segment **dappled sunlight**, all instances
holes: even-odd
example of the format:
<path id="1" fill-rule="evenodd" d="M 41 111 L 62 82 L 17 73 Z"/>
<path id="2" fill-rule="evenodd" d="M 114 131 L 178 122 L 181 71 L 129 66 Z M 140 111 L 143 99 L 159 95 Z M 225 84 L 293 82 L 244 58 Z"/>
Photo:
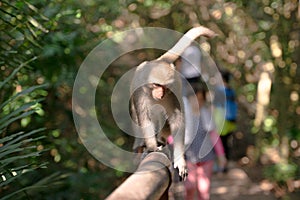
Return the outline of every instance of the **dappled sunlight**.
<path id="1" fill-rule="evenodd" d="M 262 122 L 266 117 L 266 106 L 269 104 L 270 100 L 270 94 L 272 83 L 270 76 L 268 72 L 265 72 L 261 73 L 258 84 L 257 93 L 257 99 L 256 114 L 254 124 L 256 127 L 260 126 Z"/>
<path id="2" fill-rule="evenodd" d="M 128 110 L 128 98 L 123 94 L 114 92 L 124 74 L 142 61 L 152 59 L 166 50 L 177 40 L 179 35 L 172 36 L 169 31 L 181 33 L 200 24 L 216 32 L 217 36 L 209 40 L 203 37 L 196 40 L 203 52 L 202 67 L 203 77 L 214 87 L 219 81 L 215 76 L 221 68 L 227 70 L 232 74 L 231 85 L 236 92 L 238 107 L 237 130 L 230 139 L 233 154 L 228 173 L 222 174 L 214 174 L 212 180 L 212 200 L 257 199 L 269 200 L 289 196 L 291 200 L 299 199 L 300 178 L 300 67 L 300 0 L 258 0 L 254 1 L 194 0 L 179 0 L 175 1 L 153 0 L 110 1 L 112 0 L 64 1 L 8 0 L 0 2 L 1 11 L 0 60 L 0 160 L 1 197 L 40 199 L 46 196 L 49 199 L 103 199 L 127 177 L 127 170 L 136 167 L 132 157 L 122 155 L 124 150 L 131 153 L 133 140 L 129 115 L 120 115 L 120 121 L 114 119 L 114 115 Z M 87 76 L 83 76 L 78 88 L 75 84 L 80 67 L 94 47 L 108 40 L 107 46 L 95 52 L 95 57 L 86 67 Z M 166 35 L 157 32 L 158 27 L 166 30 Z M 98 72 L 103 64 L 110 66 L 101 71 L 102 76 Z M 210 58 L 219 68 L 213 70 Z M 148 33 L 143 30 L 151 27 L 156 29 Z M 80 103 L 85 102 L 97 104 L 85 106 Z M 136 30 L 127 35 L 122 33 L 129 30 Z M 75 91 L 78 95 L 77 99 L 71 93 Z M 89 71 L 90 66 L 94 66 L 95 70 Z M 116 52 L 115 57 L 108 52 Z M 91 92 L 91 88 L 96 90 L 95 94 Z M 101 163 L 103 157 L 106 163 Z M 120 92 L 126 91 L 121 87 Z M 209 100 L 213 100 L 213 93 Z"/>
<path id="3" fill-rule="evenodd" d="M 228 189 L 228 187 L 222 186 L 212 189 L 212 194 L 216 193 L 217 194 L 224 194 L 229 192 Z"/>
<path id="4" fill-rule="evenodd" d="M 261 155 L 261 160 L 262 164 L 279 163 L 281 161 L 281 157 L 280 157 L 278 148 L 272 147 L 266 147 L 264 150 L 264 152 L 262 156 Z"/>
<path id="5" fill-rule="evenodd" d="M 271 190 L 273 189 L 273 185 L 268 181 L 264 180 L 259 183 L 252 182 L 249 178 L 245 171 L 238 167 L 234 167 L 227 172 L 229 173 L 223 174 L 215 174 L 212 179 L 211 199 L 214 200 L 225 199 L 223 200 L 239 199 L 243 199 L 247 197 L 251 199 L 259 196 L 259 199 L 275 199 L 271 194 Z"/>

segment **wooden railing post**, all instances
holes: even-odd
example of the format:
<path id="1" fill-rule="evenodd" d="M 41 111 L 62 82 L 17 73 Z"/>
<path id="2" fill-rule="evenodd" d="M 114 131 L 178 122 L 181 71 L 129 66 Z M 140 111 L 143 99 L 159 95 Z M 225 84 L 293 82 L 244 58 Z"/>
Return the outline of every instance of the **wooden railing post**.
<path id="1" fill-rule="evenodd" d="M 106 200 L 124 200 L 128 199 L 133 200 L 154 199 L 152 200 L 161 199 L 168 199 L 168 190 L 171 183 L 171 173 L 169 169 L 171 162 L 165 154 L 161 152 L 152 152 L 147 155 L 141 162 L 138 168 L 135 173 L 130 176 L 117 188 L 108 196 Z"/>

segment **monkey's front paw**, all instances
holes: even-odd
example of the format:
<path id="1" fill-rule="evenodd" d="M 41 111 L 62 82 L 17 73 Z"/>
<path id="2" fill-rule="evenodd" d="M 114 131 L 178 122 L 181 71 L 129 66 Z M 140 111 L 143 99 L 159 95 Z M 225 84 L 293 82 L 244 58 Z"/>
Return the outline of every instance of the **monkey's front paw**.
<path id="1" fill-rule="evenodd" d="M 150 144 L 152 145 L 147 145 L 147 149 L 146 147 L 147 151 L 148 152 L 153 152 L 157 151 L 157 145 L 155 144 Z"/>
<path id="2" fill-rule="evenodd" d="M 161 145 L 162 146 L 158 146 L 156 150 L 157 151 L 162 151 L 163 150 L 163 146 Z"/>
<path id="3" fill-rule="evenodd" d="M 180 180 L 181 181 L 187 180 L 186 179 L 186 178 L 188 175 L 188 171 L 186 165 L 186 163 L 184 159 L 181 159 L 175 162 L 174 163 L 174 167 L 178 172 Z"/>

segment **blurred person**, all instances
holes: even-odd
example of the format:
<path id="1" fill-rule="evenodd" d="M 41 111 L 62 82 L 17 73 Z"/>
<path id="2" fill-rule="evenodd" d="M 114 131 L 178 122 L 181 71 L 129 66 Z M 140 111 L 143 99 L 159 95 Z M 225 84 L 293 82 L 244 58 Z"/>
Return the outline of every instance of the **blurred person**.
<path id="1" fill-rule="evenodd" d="M 200 49 L 200 48 L 194 43 L 185 49 L 180 58 L 175 62 L 175 65 L 177 69 L 182 75 L 182 87 L 183 101 L 186 101 L 186 95 L 191 92 L 191 87 L 187 86 L 194 83 L 199 83 L 201 79 L 201 67 L 200 69 L 201 57 L 202 57 Z M 170 196 L 174 199 L 183 199 L 185 194 L 185 189 L 184 184 L 175 173 L 174 175 L 172 184 L 170 190 Z M 168 137 L 168 141 L 171 145 L 172 146 L 173 137 Z M 190 120 L 185 120 L 185 124 L 186 122 Z"/>
<path id="2" fill-rule="evenodd" d="M 199 82 L 201 74 L 201 70 L 200 66 L 201 60 L 201 52 L 198 46 L 194 45 L 190 45 L 183 53 L 181 57 L 182 58 L 180 67 L 180 71 L 181 73 L 189 83 L 194 82 Z"/>
<path id="3" fill-rule="evenodd" d="M 201 75 L 201 61 L 202 57 L 200 49 L 197 45 L 193 44 L 185 50 L 179 60 L 175 64 L 183 76 L 183 98 L 185 113 L 185 129 L 186 127 L 185 135 L 186 135 L 185 139 L 186 149 L 189 155 L 186 155 L 187 161 L 189 175 L 182 188 L 182 182 L 180 182 L 175 178 L 173 184 L 173 189 L 172 191 L 174 199 L 181 199 L 185 197 L 187 199 L 193 199 L 193 195 L 197 195 L 198 199 L 209 199 L 210 193 L 210 180 L 215 159 L 215 154 L 217 154 L 219 158 L 219 165 L 224 166 L 226 162 L 223 146 L 218 133 L 216 133 L 215 127 L 211 116 L 212 116 L 206 102 L 206 89 L 204 93 L 204 87 L 200 91 Z M 192 95 L 198 92 L 199 100 L 198 102 L 197 98 L 192 100 Z M 200 149 L 204 150 L 208 155 L 200 155 Z M 194 109 L 196 103 L 201 103 L 201 108 L 196 106 L 199 109 Z M 196 86 L 195 91 L 190 87 L 186 87 L 189 85 Z M 201 119 L 199 113 L 203 113 Z M 196 142 L 192 142 L 195 138 Z"/>
<path id="4" fill-rule="evenodd" d="M 235 130 L 236 130 L 237 108 L 236 98 L 235 91 L 230 87 L 229 83 L 231 78 L 231 74 L 226 70 L 221 70 L 221 74 L 224 86 L 219 86 L 216 88 L 214 102 L 213 101 L 214 107 L 214 117 L 216 124 L 217 128 L 218 128 L 223 145 L 224 146 L 225 154 L 227 160 L 231 159 L 230 151 L 232 140 L 232 136 Z M 223 172 L 227 172 L 228 168 L 226 165 Z M 224 119 L 225 116 L 225 121 Z"/>
<path id="5" fill-rule="evenodd" d="M 184 103 L 186 122 L 185 142 L 186 148 L 186 159 L 188 170 L 188 176 L 185 182 L 185 199 L 189 200 L 194 199 L 195 195 L 200 200 L 208 200 L 210 197 L 210 185 L 214 162 L 217 155 L 219 167 L 223 167 L 226 163 L 226 160 L 222 143 L 217 132 L 211 111 L 211 107 L 206 101 L 206 94 L 207 92 L 205 84 L 195 83 L 194 82 L 193 87 L 195 93 L 192 92 L 185 97 L 184 98 Z"/>

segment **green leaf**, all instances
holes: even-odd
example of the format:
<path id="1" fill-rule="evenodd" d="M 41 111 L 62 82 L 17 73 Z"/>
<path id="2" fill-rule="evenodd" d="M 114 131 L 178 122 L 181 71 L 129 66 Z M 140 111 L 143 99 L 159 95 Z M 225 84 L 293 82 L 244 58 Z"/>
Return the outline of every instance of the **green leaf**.
<path id="1" fill-rule="evenodd" d="M 15 121 L 26 117 L 34 113 L 35 111 L 36 110 L 32 110 L 28 111 L 24 113 L 23 113 L 20 115 L 16 117 L 14 117 L 8 120 L 2 124 L 0 126 L 0 130 L 6 127 L 10 124 Z"/>
<path id="2" fill-rule="evenodd" d="M 15 95 L 10 98 L 1 104 L 0 105 L 0 109 L 1 109 L 5 106 L 9 104 L 9 103 L 13 101 L 17 98 L 21 96 L 29 95 L 29 94 L 35 90 L 45 88 L 49 85 L 47 84 L 41 84 L 43 85 L 38 85 L 32 86 L 19 92 Z"/>
<path id="3" fill-rule="evenodd" d="M 13 139 L 13 138 L 23 134 L 25 132 L 19 132 L 14 134 L 13 134 L 0 139 L 0 144 L 2 144 Z M 2 146 L 0 149 L 3 148 Z"/>
<path id="4" fill-rule="evenodd" d="M 31 153 L 19 155 L 17 156 L 15 156 L 1 160 L 0 163 L 1 166 L 4 167 L 20 159 L 23 159 L 31 157 L 36 157 L 40 156 L 40 153 L 42 152 L 31 152 Z"/>
<path id="5" fill-rule="evenodd" d="M 60 172 L 56 172 L 44 178 L 37 182 L 33 185 L 25 187 L 5 196 L 1 200 L 9 199 L 17 194 L 19 198 L 22 194 L 21 193 L 25 191 L 29 193 L 37 192 L 42 189 L 43 190 L 47 188 L 49 189 L 49 186 L 59 185 L 60 184 L 64 184 L 64 182 L 62 182 L 63 179 L 67 177 L 67 175 L 65 174 L 61 174 Z"/>
<path id="6" fill-rule="evenodd" d="M 19 65 L 20 66 L 16 68 L 3 82 L 0 82 L 0 89 L 7 83 L 14 78 L 18 71 L 19 73 L 20 69 L 27 65 L 31 62 L 37 59 L 37 58 L 35 55 L 34 57 L 25 62 L 23 62 L 23 63 Z"/>
<path id="7" fill-rule="evenodd" d="M 8 177 L 3 174 L 1 175 L 3 176 L 7 179 L 6 180 L 2 180 L 4 181 L 0 183 L 0 187 L 3 187 L 14 181 L 23 175 L 24 174 L 20 173 L 15 176 L 10 176 Z"/>
<path id="8" fill-rule="evenodd" d="M 22 105 L 22 106 L 10 113 L 1 118 L 0 119 L 0 124 L 5 123 L 3 122 L 7 121 L 13 117 L 20 114 L 20 113 L 26 111 L 24 112 L 28 112 L 29 109 L 37 103 L 38 102 L 30 102 L 28 103 Z"/>
<path id="9" fill-rule="evenodd" d="M 43 163 L 37 166 L 33 167 L 32 168 L 32 164 L 28 164 L 26 165 L 20 166 L 17 168 L 10 169 L 6 174 L 3 172 L 1 172 L 2 176 L 5 176 L 6 180 L 1 183 L 0 182 L 0 187 L 1 187 L 5 186 L 19 178 L 24 175 L 37 169 L 45 167 L 46 163 Z M 12 174 L 12 172 L 16 172 L 18 174 L 16 175 L 7 175 L 9 174 L 7 173 Z"/>
<path id="10" fill-rule="evenodd" d="M 21 147 L 23 144 L 23 142 L 19 143 L 12 145 L 8 145 L 10 146 L 6 149 L 4 150 L 6 151 L 0 151 L 0 159 L 1 159 L 6 156 L 10 154 L 14 154 L 15 153 L 20 152 L 31 149 L 36 149 L 36 146 L 30 146 L 21 148 Z M 2 167 L 1 165 L 0 168 Z"/>
<path id="11" fill-rule="evenodd" d="M 35 27 L 46 33 L 49 31 L 43 27 L 37 20 L 30 16 L 27 17 L 27 18 L 30 23 Z"/>
<path id="12" fill-rule="evenodd" d="M 23 139 L 32 135 L 40 132 L 46 129 L 44 128 L 38 128 L 40 129 L 36 129 L 29 132 L 28 133 L 20 132 L 11 136 L 6 136 L 12 141 L 10 141 L 6 139 L 4 140 L 9 141 L 9 142 L 2 147 L 0 149 L 4 148 L 17 142 Z M 2 138 L 0 141 L 2 144 L 2 140 L 1 142 Z"/>

